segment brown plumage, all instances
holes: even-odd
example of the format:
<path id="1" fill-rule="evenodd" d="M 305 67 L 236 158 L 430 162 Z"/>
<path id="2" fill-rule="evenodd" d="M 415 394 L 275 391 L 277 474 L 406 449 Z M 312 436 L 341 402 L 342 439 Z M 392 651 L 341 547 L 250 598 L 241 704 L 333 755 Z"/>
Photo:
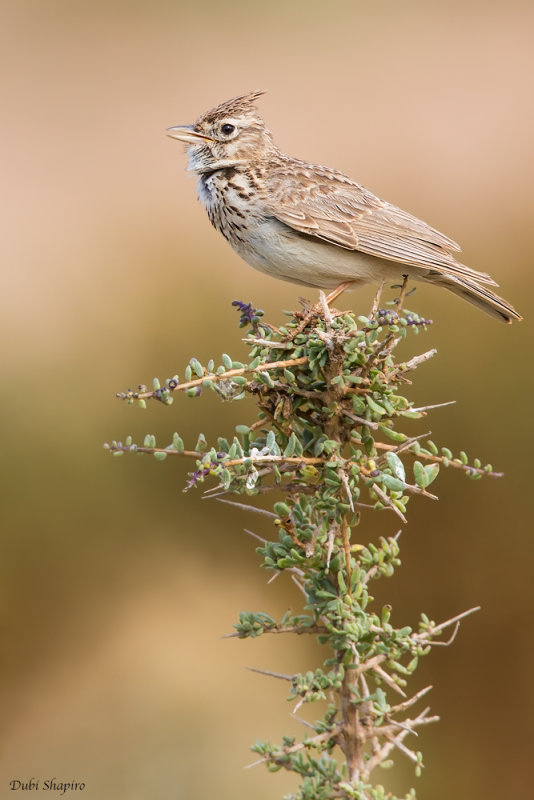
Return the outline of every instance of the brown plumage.
<path id="1" fill-rule="evenodd" d="M 414 216 L 378 198 L 368 190 L 336 170 L 295 159 L 281 153 L 253 103 L 264 92 L 254 92 L 230 100 L 203 114 L 194 125 L 169 128 L 168 135 L 187 143 L 190 169 L 199 175 L 199 196 L 206 208 L 211 222 L 250 265 L 272 276 L 295 283 L 329 290 L 343 283 L 360 284 L 399 280 L 403 275 L 447 288 L 493 316 L 507 322 L 522 319 L 513 306 L 485 287 L 498 285 L 488 275 L 469 268 L 457 260 L 458 244 Z"/>

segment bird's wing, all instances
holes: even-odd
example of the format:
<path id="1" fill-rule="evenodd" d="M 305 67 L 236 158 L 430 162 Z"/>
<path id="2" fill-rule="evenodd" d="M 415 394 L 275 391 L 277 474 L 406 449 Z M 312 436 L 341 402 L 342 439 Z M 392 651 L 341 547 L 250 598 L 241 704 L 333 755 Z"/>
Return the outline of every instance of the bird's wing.
<path id="1" fill-rule="evenodd" d="M 458 262 L 453 254 L 461 250 L 458 244 L 416 217 L 378 198 L 370 192 L 341 173 L 327 168 L 291 161 L 284 170 L 284 164 L 271 173 L 269 188 L 269 211 L 276 218 L 299 233 L 309 235 L 346 249 L 359 251 L 381 258 L 427 270 L 433 270 L 493 285 L 498 285 L 486 274 L 473 270 Z"/>

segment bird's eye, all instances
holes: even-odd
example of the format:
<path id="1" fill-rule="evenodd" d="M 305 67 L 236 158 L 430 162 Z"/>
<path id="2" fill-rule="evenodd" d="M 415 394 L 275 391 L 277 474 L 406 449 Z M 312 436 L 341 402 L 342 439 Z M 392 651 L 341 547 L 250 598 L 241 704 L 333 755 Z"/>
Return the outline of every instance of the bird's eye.
<path id="1" fill-rule="evenodd" d="M 221 131 L 224 135 L 228 135 L 232 134 L 235 130 L 235 126 L 231 124 L 227 123 L 221 126 Z"/>

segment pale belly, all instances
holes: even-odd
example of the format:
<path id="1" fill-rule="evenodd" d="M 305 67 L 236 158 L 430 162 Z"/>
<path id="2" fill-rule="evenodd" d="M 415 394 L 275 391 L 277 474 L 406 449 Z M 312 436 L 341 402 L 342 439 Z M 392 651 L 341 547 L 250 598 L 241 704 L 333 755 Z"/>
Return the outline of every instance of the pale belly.
<path id="1" fill-rule="evenodd" d="M 275 220 L 267 220 L 255 227 L 254 232 L 248 231 L 246 244 L 230 241 L 234 249 L 250 266 L 275 278 L 315 288 L 331 289 L 345 281 L 353 281 L 356 285 L 370 283 L 378 284 L 383 281 L 398 280 L 402 274 L 411 274 L 414 269 L 402 264 L 381 259 L 356 251 L 351 251 L 329 243 L 302 236 Z"/>

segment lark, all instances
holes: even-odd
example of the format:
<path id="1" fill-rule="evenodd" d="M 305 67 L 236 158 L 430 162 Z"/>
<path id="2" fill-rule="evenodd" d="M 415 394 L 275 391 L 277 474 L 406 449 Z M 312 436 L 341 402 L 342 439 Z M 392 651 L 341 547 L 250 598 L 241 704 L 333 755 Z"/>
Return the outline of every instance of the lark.
<path id="1" fill-rule="evenodd" d="M 297 284 L 331 291 L 327 298 L 330 303 L 346 289 L 369 283 L 397 282 L 405 277 L 443 287 L 473 304 L 488 314 L 508 323 L 522 318 L 509 303 L 487 288 L 498 284 L 488 275 L 470 268 L 456 260 L 461 248 L 457 243 L 414 216 L 380 199 L 367 189 L 339 171 L 287 156 L 278 149 L 256 106 L 256 100 L 265 92 L 252 92 L 232 99 L 201 115 L 195 124 L 168 128 L 168 135 L 187 144 L 189 168 L 198 175 L 198 194 L 213 225 L 249 265 L 271 276 Z"/>

